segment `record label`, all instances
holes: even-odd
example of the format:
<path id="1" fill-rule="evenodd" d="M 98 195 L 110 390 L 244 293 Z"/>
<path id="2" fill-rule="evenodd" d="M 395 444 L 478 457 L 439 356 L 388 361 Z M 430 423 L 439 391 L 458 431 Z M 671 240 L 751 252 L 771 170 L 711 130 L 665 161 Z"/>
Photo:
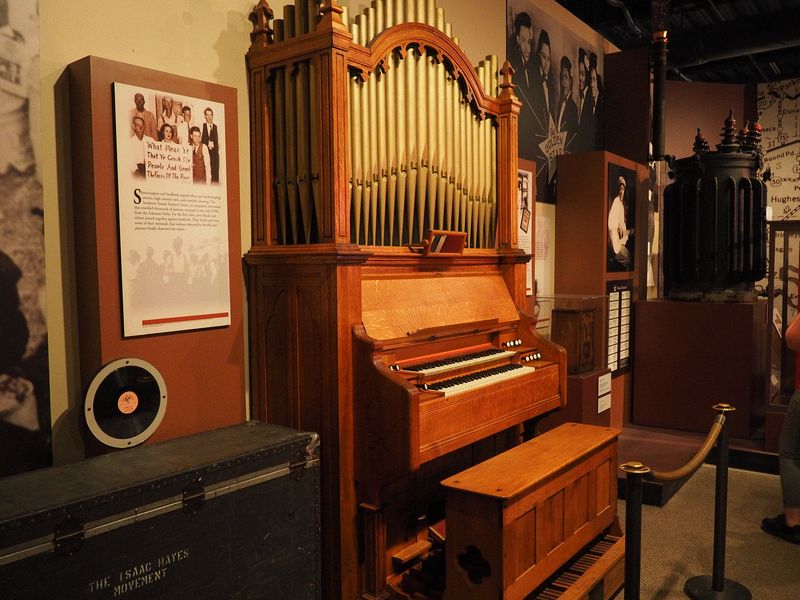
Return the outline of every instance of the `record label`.
<path id="1" fill-rule="evenodd" d="M 120 412 L 124 414 L 130 414 L 134 412 L 138 406 L 139 402 L 137 394 L 133 391 L 127 391 L 120 395 L 118 402 L 118 407 Z"/>
<path id="2" fill-rule="evenodd" d="M 94 378 L 86 394 L 85 407 L 86 422 L 92 434 L 100 441 L 109 446 L 119 448 L 129 447 L 139 444 L 152 435 L 162 420 L 166 410 L 167 400 L 166 386 L 162 377 L 156 368 L 144 360 L 133 358 L 115 360 L 103 367 Z"/>

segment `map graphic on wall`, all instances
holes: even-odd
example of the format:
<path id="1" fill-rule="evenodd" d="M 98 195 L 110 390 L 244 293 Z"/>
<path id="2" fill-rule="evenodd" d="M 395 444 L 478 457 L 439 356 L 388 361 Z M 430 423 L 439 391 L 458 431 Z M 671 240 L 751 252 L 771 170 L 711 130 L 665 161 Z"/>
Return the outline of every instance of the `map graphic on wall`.
<path id="1" fill-rule="evenodd" d="M 770 169 L 771 177 L 768 183 L 768 205 L 772 210 L 772 219 L 779 221 L 791 221 L 800 220 L 800 79 L 797 78 L 758 85 L 757 99 L 760 123 L 763 128 L 762 147 L 765 169 Z M 789 289 L 782 290 L 788 302 L 786 318 L 791 320 L 798 312 L 798 283 L 800 276 L 797 257 L 800 253 L 795 235 L 788 239 L 787 250 L 788 273 L 775 279 L 775 285 L 781 288 L 783 276 Z M 784 260 L 784 250 L 783 233 L 776 234 L 776 261 L 780 266 Z M 761 284 L 765 289 L 768 283 L 765 279 Z"/>
<path id="2" fill-rule="evenodd" d="M 228 226 L 224 139 L 225 117 L 224 104 L 174 93 L 115 83 L 114 92 L 121 272 L 124 333 L 125 337 L 230 325 L 230 290 L 228 272 Z"/>
<path id="3" fill-rule="evenodd" d="M 522 104 L 519 119 L 519 156 L 536 162 L 536 201 L 555 203 L 556 158 L 560 154 L 602 149 L 603 111 L 603 49 L 593 47 L 528 0 L 507 0 L 507 58 L 514 69 L 515 93 Z"/>

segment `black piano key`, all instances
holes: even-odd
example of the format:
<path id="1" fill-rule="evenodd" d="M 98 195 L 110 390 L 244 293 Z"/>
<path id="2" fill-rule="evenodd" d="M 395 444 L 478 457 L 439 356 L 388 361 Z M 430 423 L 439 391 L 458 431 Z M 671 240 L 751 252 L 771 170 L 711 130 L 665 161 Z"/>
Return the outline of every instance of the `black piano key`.
<path id="1" fill-rule="evenodd" d="M 524 367 L 519 364 L 508 364 L 477 372 L 439 381 L 434 383 L 427 383 L 425 389 L 442 390 L 465 383 L 470 382 L 477 381 L 494 375 L 519 369 Z"/>
<path id="2" fill-rule="evenodd" d="M 447 365 L 456 364 L 470 360 L 491 356 L 504 351 L 496 348 L 492 348 L 485 350 L 466 354 L 427 362 L 413 365 L 406 366 L 404 370 L 417 371 L 421 371 Z"/>

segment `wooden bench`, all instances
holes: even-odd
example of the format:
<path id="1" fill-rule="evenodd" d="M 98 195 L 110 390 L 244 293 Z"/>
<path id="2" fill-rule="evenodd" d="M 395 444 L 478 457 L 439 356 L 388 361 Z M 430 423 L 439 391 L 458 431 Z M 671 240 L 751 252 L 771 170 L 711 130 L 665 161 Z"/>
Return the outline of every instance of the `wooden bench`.
<path id="1" fill-rule="evenodd" d="M 443 481 L 447 491 L 446 587 L 445 600 L 523 599 L 540 590 L 543 598 L 610 598 L 622 586 L 624 563 L 624 542 L 617 519 L 617 444 L 618 430 L 583 424 L 567 423 Z M 548 586 L 564 587 L 567 581 L 569 589 L 560 593 L 543 590 Z"/>

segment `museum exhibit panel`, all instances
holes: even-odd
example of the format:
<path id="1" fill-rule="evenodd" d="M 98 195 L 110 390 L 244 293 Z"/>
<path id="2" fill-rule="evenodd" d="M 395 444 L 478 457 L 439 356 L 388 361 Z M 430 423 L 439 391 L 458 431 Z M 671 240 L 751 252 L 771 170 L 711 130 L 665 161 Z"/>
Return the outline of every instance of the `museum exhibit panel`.
<path id="1" fill-rule="evenodd" d="M 646 203 L 648 170 L 646 166 L 610 152 L 586 152 L 559 157 L 558 218 L 556 222 L 556 274 L 555 281 L 556 301 L 561 294 L 565 299 L 571 296 L 600 297 L 604 299 L 603 304 L 591 303 L 583 310 L 591 309 L 591 319 L 598 324 L 587 331 L 592 337 L 591 343 L 597 350 L 597 358 L 592 367 L 571 372 L 568 379 L 577 394 L 569 399 L 575 404 L 566 411 L 580 410 L 593 422 L 621 427 L 625 418 L 624 412 L 631 399 L 631 373 L 635 368 L 633 362 L 634 304 L 642 292 L 639 273 L 646 263 L 646 237 L 639 233 L 648 231 Z M 598 385 L 610 373 L 611 396 L 607 404 L 598 405 Z M 622 212 L 625 243 L 619 235 L 619 224 L 615 223 L 612 236 L 611 221 L 616 200 Z M 624 265 L 615 258 L 623 247 L 627 255 L 627 261 Z M 554 336 L 557 320 L 553 318 Z"/>

